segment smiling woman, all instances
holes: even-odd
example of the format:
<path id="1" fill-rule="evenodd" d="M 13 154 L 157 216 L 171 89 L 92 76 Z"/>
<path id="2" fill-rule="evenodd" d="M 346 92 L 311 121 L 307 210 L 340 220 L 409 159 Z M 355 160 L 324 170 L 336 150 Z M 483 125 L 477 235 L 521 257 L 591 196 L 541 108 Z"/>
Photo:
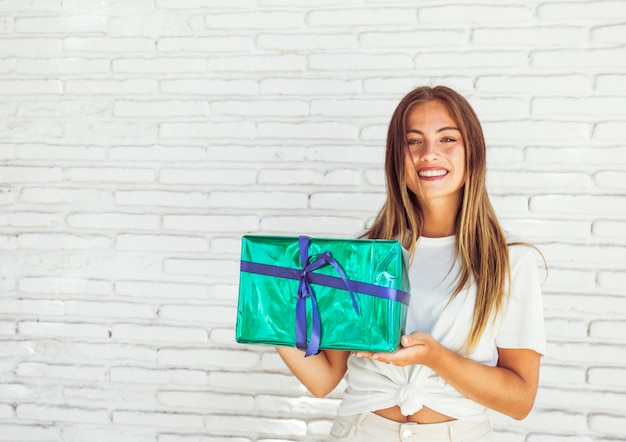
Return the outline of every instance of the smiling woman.
<path id="1" fill-rule="evenodd" d="M 539 362 L 546 347 L 540 286 L 532 247 L 523 247 L 504 233 L 489 201 L 485 185 L 486 165 L 486 146 L 478 118 L 466 100 L 456 92 L 446 87 L 422 87 L 408 93 L 393 113 L 388 132 L 385 164 L 388 198 L 364 238 L 398 239 L 411 255 L 410 273 L 411 293 L 405 335 L 398 350 L 391 353 L 354 352 L 324 350 L 305 359 L 301 350 L 281 347 L 276 349 L 292 371 L 315 396 L 324 396 L 334 389 L 347 372 L 348 385 L 331 431 L 330 441 L 494 441 L 486 410 L 490 408 L 521 420 L 531 411 L 538 386 Z"/>

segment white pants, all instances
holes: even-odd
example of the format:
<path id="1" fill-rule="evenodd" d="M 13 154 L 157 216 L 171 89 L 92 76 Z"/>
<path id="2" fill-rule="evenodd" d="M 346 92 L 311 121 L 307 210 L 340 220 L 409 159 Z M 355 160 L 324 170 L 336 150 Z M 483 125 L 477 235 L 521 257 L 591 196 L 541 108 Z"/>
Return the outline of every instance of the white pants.
<path id="1" fill-rule="evenodd" d="M 421 424 L 410 422 L 406 423 L 396 422 L 379 416 L 374 413 L 364 413 L 359 415 L 341 416 L 336 416 L 328 441 L 398 442 L 494 442 L 494 436 L 489 421 L 478 422 L 458 420 L 432 424 Z"/>

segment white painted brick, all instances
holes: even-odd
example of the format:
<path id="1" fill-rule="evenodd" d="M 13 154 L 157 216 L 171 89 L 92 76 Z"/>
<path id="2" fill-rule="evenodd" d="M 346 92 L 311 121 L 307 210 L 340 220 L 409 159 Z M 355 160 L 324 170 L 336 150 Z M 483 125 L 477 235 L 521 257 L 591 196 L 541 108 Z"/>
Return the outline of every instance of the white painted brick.
<path id="1" fill-rule="evenodd" d="M 147 79 L 121 79 L 101 80 L 83 79 L 69 80 L 65 82 L 65 92 L 68 94 L 91 95 L 124 95 L 153 94 L 158 90 L 159 84 L 155 79 L 145 78 Z"/>
<path id="2" fill-rule="evenodd" d="M 272 169 L 264 169 L 259 172 L 258 184 L 281 184 L 290 185 L 309 184 L 327 186 L 333 185 L 344 186 L 357 186 L 360 182 L 360 177 L 357 171 L 345 169 L 333 170 L 316 170 L 302 169 L 294 170 Z"/>
<path id="3" fill-rule="evenodd" d="M 205 23 L 208 29 L 273 29 L 300 29 L 304 26 L 305 15 L 300 12 L 274 11 L 257 11 L 253 12 L 231 13 L 217 13 L 204 16 Z"/>
<path id="4" fill-rule="evenodd" d="M 127 191 L 115 191 L 115 202 L 120 205 L 125 206 L 150 206 L 173 207 L 207 207 L 207 194 L 199 192 L 186 192 L 139 190 L 131 190 Z"/>
<path id="5" fill-rule="evenodd" d="M 513 98 L 484 98 L 473 96 L 469 96 L 468 100 L 480 119 L 487 119 L 493 117 L 501 118 L 507 116 L 521 117 L 520 118 L 528 116 L 528 105 L 525 99 Z"/>
<path id="6" fill-rule="evenodd" d="M 291 419 L 274 419 L 258 417 L 236 416 L 222 416 L 210 415 L 205 418 L 206 427 L 210 429 L 215 434 L 232 435 L 260 432 L 262 434 L 272 434 L 277 437 L 286 438 L 301 438 L 307 435 L 307 427 L 305 422 L 301 420 Z"/>
<path id="7" fill-rule="evenodd" d="M 118 341 L 124 341 L 128 342 L 137 341 L 144 341 L 152 343 L 156 342 L 177 343 L 203 343 L 208 340 L 208 336 L 205 330 L 187 327 L 179 327 L 152 325 L 118 324 L 114 324 L 111 328 L 111 338 Z"/>
<path id="8" fill-rule="evenodd" d="M 207 65 L 207 60 L 195 58 L 173 58 L 169 59 L 165 58 L 123 58 L 113 60 L 112 65 L 112 71 L 119 73 L 140 73 L 153 74 L 157 73 L 162 74 L 184 72 L 205 72 Z"/>
<path id="9" fill-rule="evenodd" d="M 52 59 L 30 59 L 21 58 L 16 61 L 15 71 L 20 74 L 37 74 L 76 75 L 85 74 L 108 73 L 110 66 L 110 61 L 105 58 L 90 58 L 74 57 L 60 58 L 56 57 Z"/>
<path id="10" fill-rule="evenodd" d="M 77 182 L 111 182 L 134 183 L 145 183 L 154 182 L 155 178 L 155 172 L 150 169 L 128 168 L 112 168 L 90 167 L 82 167 L 80 168 L 68 168 L 63 172 L 67 180 Z"/>
<path id="11" fill-rule="evenodd" d="M 546 385 L 569 384 L 584 384 L 587 378 L 585 369 L 579 366 L 551 365 L 542 363 L 540 371 L 541 380 L 542 384 Z"/>
<path id="12" fill-rule="evenodd" d="M 546 334 L 552 338 L 558 337 L 565 338 L 583 338 L 587 336 L 587 325 L 586 321 L 578 319 L 556 318 L 546 318 L 545 322 Z"/>
<path id="13" fill-rule="evenodd" d="M 410 32 L 386 32 L 382 31 L 376 32 L 364 32 L 359 35 L 359 43 L 364 48 L 390 48 L 394 50 L 401 48 L 415 48 L 416 41 L 424 45 L 434 45 L 441 47 L 457 46 L 466 43 L 469 39 L 469 33 L 461 29 L 444 29 L 440 30 L 434 29 L 426 29 Z M 411 87 L 405 87 L 401 91 L 408 91 Z"/>
<path id="14" fill-rule="evenodd" d="M 0 213 L 0 226 L 27 227 L 50 227 L 63 225 L 63 216 L 58 213 L 32 212 L 15 212 L 4 214 Z"/>
<path id="15" fill-rule="evenodd" d="M 179 100 L 157 101 L 130 101 L 125 100 L 114 103 L 113 114 L 117 116 L 142 117 L 160 117 L 171 116 L 175 117 L 196 116 L 205 116 L 209 115 L 210 109 L 209 103 L 205 101 L 183 101 Z"/>
<path id="16" fill-rule="evenodd" d="M 616 320 L 612 321 L 608 320 L 596 320 L 591 322 L 589 335 L 593 338 L 599 338 L 608 341 L 620 341 L 625 334 L 626 328 L 626 322 Z"/>
<path id="17" fill-rule="evenodd" d="M 221 301 L 227 300 L 229 301 L 237 299 L 238 288 L 236 285 L 228 284 L 221 284 L 213 284 L 209 289 L 209 299 L 213 299 L 217 301 L 223 300 Z M 237 255 L 240 251 L 241 247 L 240 244 L 237 248 Z"/>
<path id="18" fill-rule="evenodd" d="M 612 364 L 617 358 L 626 356 L 624 348 L 617 345 L 611 345 L 602 343 L 558 342 L 560 343 L 552 342 L 549 345 L 549 349 L 548 353 L 551 359 L 567 362 L 582 362 L 595 365 L 602 364 Z"/>
<path id="19" fill-rule="evenodd" d="M 230 328 L 212 328 L 209 336 L 211 342 L 222 347 L 223 346 L 233 346 L 236 344 L 235 339 L 235 330 Z M 265 369 L 265 365 L 261 364 Z"/>
<path id="20" fill-rule="evenodd" d="M 18 244 L 20 248 L 38 250 L 106 250 L 111 248 L 111 240 L 109 237 L 94 235 L 81 235 L 58 233 L 26 233 L 18 235 Z"/>
<path id="21" fill-rule="evenodd" d="M 604 18 L 609 18 L 613 19 L 626 17 L 626 11 L 621 1 L 581 1 L 579 2 L 549 2 L 538 6 L 537 11 L 538 18 L 542 20 L 559 21 L 570 21 L 581 20 L 586 21 Z"/>
<path id="22" fill-rule="evenodd" d="M 261 223 L 261 230 L 264 232 L 279 232 L 284 235 L 289 234 L 298 235 L 308 231 L 309 234 L 318 233 L 323 233 L 327 236 L 342 236 L 350 237 L 363 230 L 365 226 L 362 220 L 358 218 L 323 216 L 317 217 L 309 216 L 305 217 L 297 216 L 267 216 L 262 218 Z"/>
<path id="23" fill-rule="evenodd" d="M 217 191 L 209 193 L 208 202 L 209 207 L 233 208 L 246 207 L 249 209 L 303 209 L 307 208 L 308 202 L 308 197 L 305 193 L 297 192 L 238 192 Z"/>
<path id="24" fill-rule="evenodd" d="M 161 298 L 170 299 L 173 295 L 177 299 L 206 299 L 207 295 L 207 287 L 200 284 L 178 283 L 163 281 L 119 281 L 115 283 L 115 292 L 120 295 L 142 298 Z"/>
<path id="25" fill-rule="evenodd" d="M 376 25 L 378 26 L 391 25 L 398 26 L 406 24 L 415 24 L 417 21 L 417 14 L 415 9 L 403 8 L 377 8 L 354 10 L 356 9 L 338 9 L 316 10 L 312 11 L 307 14 L 307 24 L 313 27 L 326 27 L 347 26 L 352 27 Z"/>
<path id="26" fill-rule="evenodd" d="M 626 239 L 624 233 L 626 230 L 626 221 L 608 221 L 600 220 L 593 223 L 592 230 L 592 234 L 597 237 L 601 238 L 612 239 L 620 238 L 621 239 Z"/>
<path id="27" fill-rule="evenodd" d="M 52 34 L 62 34 L 64 35 L 77 33 L 81 34 L 90 33 L 102 34 L 106 32 L 107 19 L 103 16 L 94 16 L 72 15 L 74 16 L 58 17 L 18 17 L 15 21 L 15 31 L 26 34 L 30 33 L 35 34 L 39 33 Z"/>
<path id="28" fill-rule="evenodd" d="M 250 122 L 227 123 L 201 122 L 194 123 L 190 122 L 182 123 L 164 123 L 159 126 L 159 134 L 160 138 L 196 138 L 205 140 L 215 138 L 254 138 L 258 135 L 256 125 Z"/>
<path id="29" fill-rule="evenodd" d="M 239 236 L 236 238 L 217 238 L 213 239 L 210 243 L 210 248 L 212 253 L 218 254 L 223 256 L 228 255 L 238 256 L 240 252 L 241 248 L 241 241 Z M 235 233 L 238 235 L 242 235 L 241 229 Z M 255 232 L 259 229 L 254 229 Z M 243 233 L 247 233 L 250 231 L 246 232 L 244 231 Z"/>
<path id="30" fill-rule="evenodd" d="M 17 315 L 48 316 L 60 316 L 64 314 L 63 305 L 61 301 L 40 299 L 2 299 L 0 301 L 1 311 L 5 314 Z"/>
<path id="31" fill-rule="evenodd" d="M 610 74 L 604 75 L 598 75 L 596 78 L 596 82 L 595 86 L 597 91 L 600 93 L 626 93 L 626 75 Z"/>
<path id="32" fill-rule="evenodd" d="M 215 437 L 205 435 L 198 435 L 176 434 L 160 434 L 158 437 L 158 442 L 221 442 L 224 438 L 219 436 Z M 244 437 L 229 437 L 229 442 L 251 442 L 251 439 Z"/>
<path id="33" fill-rule="evenodd" d="M 122 344 L 120 343 L 111 344 L 95 343 L 91 342 L 89 343 L 67 343 L 64 347 L 65 351 L 71 359 L 86 360 L 111 361 L 118 363 L 122 361 L 152 362 L 156 362 L 157 358 L 157 350 L 137 345 Z"/>
<path id="34" fill-rule="evenodd" d="M 20 377 L 37 377 L 57 379 L 66 379 L 76 381 L 84 381 L 101 382 L 106 380 L 106 368 L 101 366 L 71 365 L 50 364 L 38 363 L 24 362 L 17 365 L 16 374 Z"/>
<path id="35" fill-rule="evenodd" d="M 586 213 L 593 214 L 594 219 L 600 216 L 613 216 L 620 217 L 623 213 L 623 208 L 626 203 L 626 199 L 619 196 L 585 195 L 543 195 L 541 196 L 535 196 L 530 199 L 530 210 L 533 212 L 539 212 L 547 215 L 551 214 L 580 215 L 580 207 L 585 207 Z"/>
<path id="36" fill-rule="evenodd" d="M 54 427 L 26 424 L 22 424 L 0 423 L 0 441 L 23 441 L 52 442 L 60 440 L 60 430 L 58 427 Z"/>
<path id="37" fill-rule="evenodd" d="M 44 142 L 47 140 L 53 140 L 61 138 L 65 130 L 61 124 L 57 123 L 53 123 L 41 122 L 37 123 L 33 121 L 19 121 L 15 122 L 5 122 L 0 125 L 0 135 L 6 142 Z"/>
<path id="38" fill-rule="evenodd" d="M 241 52 L 248 52 L 254 49 L 254 38 L 250 36 L 242 36 L 235 35 L 231 36 L 205 37 L 170 37 L 160 38 L 155 45 L 158 51 L 166 53 L 173 53 L 177 54 L 194 53 L 198 52 L 203 54 L 210 53 L 228 52 L 232 53 Z"/>
<path id="39" fill-rule="evenodd" d="M 615 158 L 621 158 L 622 155 L 626 155 L 626 147 L 558 147 L 554 148 L 544 147 L 529 147 L 525 149 L 525 160 L 531 164 L 552 165 L 556 163 L 567 165 L 570 170 L 577 168 L 588 171 L 590 167 L 596 169 L 609 166 L 615 163 Z"/>
<path id="40" fill-rule="evenodd" d="M 590 68 L 597 69 L 601 67 L 610 68 L 617 68 L 625 66 L 623 61 L 626 56 L 626 48 L 610 48 L 606 49 L 590 49 L 586 50 L 578 49 L 546 50 L 540 50 L 531 52 L 530 57 L 530 67 L 535 68 L 574 68 L 578 69 L 583 68 Z"/>
<path id="41" fill-rule="evenodd" d="M 37 337 L 48 337 L 82 339 L 105 339 L 109 337 L 109 326 L 87 323 L 56 322 L 32 321 L 24 321 L 18 323 L 18 334 L 22 336 Z"/>
<path id="42" fill-rule="evenodd" d="M 615 141 L 623 139 L 626 134 L 626 124 L 621 121 L 617 122 L 609 122 L 599 123 L 595 125 L 593 133 L 593 140 L 606 140 Z"/>
<path id="43" fill-rule="evenodd" d="M 79 426 L 81 427 L 63 427 L 62 440 L 68 442 L 79 442 L 83 441 L 98 442 L 108 442 L 111 440 L 118 442 L 155 442 L 156 438 L 155 431 L 150 429 L 148 430 L 123 427 L 115 427 L 109 425 L 99 428 Z"/>
<path id="44" fill-rule="evenodd" d="M 623 429 L 626 428 L 626 418 L 623 417 L 623 414 L 619 415 L 615 414 L 610 415 L 608 414 L 594 413 L 588 417 L 590 429 L 599 433 L 617 436 L 623 436 L 624 434 Z"/>
<path id="45" fill-rule="evenodd" d="M 352 165 L 364 163 L 365 164 L 375 164 L 382 167 L 384 160 L 384 149 L 381 147 L 370 148 L 361 146 L 343 146 L 321 145 L 307 148 L 306 153 L 306 159 L 309 161 L 314 161 L 348 163 Z"/>
<path id="46" fill-rule="evenodd" d="M 65 188 L 43 187 L 34 187 L 30 188 L 25 188 L 21 191 L 20 202 L 39 204 L 66 204 L 82 206 L 97 205 L 108 205 L 112 200 L 112 195 L 110 191 L 98 189 L 91 189 L 83 188 L 79 189 Z"/>
<path id="47" fill-rule="evenodd" d="M 39 167 L 17 166 L 8 166 L 4 165 L 0 168 L 3 183 L 28 183 L 49 182 L 62 181 L 62 169 L 58 167 Z"/>
<path id="48" fill-rule="evenodd" d="M 207 385 L 208 377 L 206 372 L 198 370 L 176 369 L 151 369 L 133 366 L 119 366 L 109 368 L 109 375 L 112 382 L 165 385 L 170 386 L 177 385 L 198 386 Z"/>
<path id="49" fill-rule="evenodd" d="M 337 54 L 331 53 L 325 54 L 315 53 L 308 56 L 309 67 L 314 70 L 330 71 L 343 70 L 351 71 L 372 70 L 386 70 L 389 66 L 393 66 L 397 69 L 408 69 L 412 67 L 412 61 L 410 56 L 402 54 L 371 54 L 349 53 Z"/>
<path id="50" fill-rule="evenodd" d="M 207 71 L 212 72 L 245 71 L 246 72 L 285 72 L 292 71 L 299 72 L 305 70 L 308 62 L 304 56 L 293 54 L 285 54 L 283 55 L 249 56 L 221 57 L 216 57 L 207 60 Z"/>
<path id="51" fill-rule="evenodd" d="M 624 402 L 625 393 L 615 393 L 603 391 L 595 391 L 587 389 L 583 390 L 568 390 L 552 388 L 543 388 L 539 393 L 542 403 L 553 408 L 560 403 L 566 402 L 573 409 L 581 409 L 589 407 L 604 409 L 611 409 L 617 411 L 623 411 L 624 406 L 618 405 Z"/>
<path id="52" fill-rule="evenodd" d="M 29 56 L 41 56 L 60 55 L 63 51 L 63 42 L 61 39 L 51 38 L 3 38 L 0 42 L 0 54 L 6 54 L 10 56 L 15 56 L 15 54 L 29 54 Z"/>
<path id="53" fill-rule="evenodd" d="M 527 47 L 532 46 L 541 47 L 562 46 L 566 47 L 581 46 L 587 43 L 588 31 L 582 27 L 560 27 L 556 26 L 542 27 L 534 26 L 532 27 L 486 28 L 481 28 L 473 30 L 472 35 L 472 42 L 476 44 L 497 47 L 503 46 L 508 47 L 520 46 Z"/>
<path id="54" fill-rule="evenodd" d="M 259 354 L 246 351 L 242 351 L 211 349 L 160 349 L 158 353 L 158 360 L 161 364 L 172 365 L 180 365 L 183 360 L 184 365 L 194 367 L 217 367 L 222 370 L 227 369 L 242 369 L 247 370 L 256 366 L 259 361 Z"/>
<path id="55" fill-rule="evenodd" d="M 17 334 L 17 330 L 16 323 L 12 321 L 0 321 L 0 335 L 5 337 L 10 336 L 14 336 Z"/>
<path id="56" fill-rule="evenodd" d="M 212 324 L 231 324 L 236 317 L 236 310 L 234 307 L 230 307 L 214 305 L 202 308 L 196 307 L 194 308 L 199 308 L 199 311 L 193 313 L 190 308 L 178 305 L 164 305 L 159 312 L 159 316 L 166 319 L 185 320 L 192 320 Z M 188 314 L 192 314 L 192 317 L 185 316 Z"/>
<path id="57" fill-rule="evenodd" d="M 72 144 L 78 144 L 81 140 L 90 139 L 92 144 L 99 145 L 122 144 L 138 144 L 149 145 L 154 144 L 157 140 L 157 133 L 158 127 L 156 123 L 146 123 L 133 121 L 125 122 L 111 122 L 99 121 L 96 123 L 66 123 L 64 129 L 64 140 Z"/>
<path id="58" fill-rule="evenodd" d="M 348 34 L 334 34 L 330 35 L 322 34 L 259 34 L 256 39 L 256 43 L 260 48 L 285 51 L 324 50 L 345 50 L 357 48 L 357 36 Z"/>
<path id="59" fill-rule="evenodd" d="M 163 218 L 163 225 L 165 229 L 186 231 L 215 232 L 237 232 L 254 231 L 258 230 L 259 222 L 257 216 L 225 215 L 165 215 Z"/>
<path id="60" fill-rule="evenodd" d="M 0 235 L 0 250 L 14 250 L 18 248 L 18 239 L 17 235 Z"/>
<path id="61" fill-rule="evenodd" d="M 125 230 L 133 229 L 146 230 L 158 230 L 161 226 L 161 219 L 159 215 L 123 213 L 74 213 L 67 216 L 67 224 L 72 227 L 94 229 Z"/>
<path id="62" fill-rule="evenodd" d="M 626 368 L 610 367 L 591 367 L 588 371 L 588 381 L 590 385 L 607 386 L 617 386 L 626 387 Z"/>
<path id="63" fill-rule="evenodd" d="M 5 420 L 9 420 L 13 418 L 14 418 L 14 411 L 13 406 L 10 405 L 0 404 L 0 419 Z"/>
<path id="64" fill-rule="evenodd" d="M 550 409 L 542 409 L 534 412 L 532 417 L 528 419 L 528 424 L 535 428 L 539 428 L 543 431 L 551 433 L 562 433 L 566 434 L 577 433 L 582 433 L 587 430 L 586 419 L 586 415 L 575 410 L 570 411 L 566 411 Z"/>
<path id="65" fill-rule="evenodd" d="M 206 239 L 199 237 L 171 235 L 123 234 L 118 234 L 115 243 L 115 249 L 120 250 L 151 251 L 177 251 L 198 252 L 207 251 L 208 247 Z"/>
<path id="66" fill-rule="evenodd" d="M 537 98 L 532 100 L 531 107 L 531 113 L 542 116 L 550 115 L 561 116 L 590 116 L 594 115 L 598 118 L 608 118 L 626 115 L 624 108 L 626 105 L 626 97 L 587 97 L 583 98 Z"/>
<path id="67" fill-rule="evenodd" d="M 294 139 L 322 139 L 345 140 L 354 140 L 358 138 L 358 130 L 356 126 L 349 124 L 342 123 L 324 122 L 298 123 L 275 123 L 267 122 L 265 123 L 259 123 L 257 126 L 258 137 L 263 138 Z"/>
<path id="68" fill-rule="evenodd" d="M 160 82 L 160 89 L 163 93 L 170 94 L 190 94 L 196 96 L 200 96 L 204 95 L 215 96 L 228 95 L 226 96 L 238 95 L 247 96 L 256 94 L 258 86 L 256 81 L 245 79 L 190 79 L 164 80 Z"/>
<path id="69" fill-rule="evenodd" d="M 498 193 L 509 193 L 516 190 L 523 190 L 532 191 L 538 193 L 547 188 L 552 192 L 581 193 L 592 187 L 593 180 L 590 176 L 584 173 L 567 173 L 545 172 L 517 172 L 505 170 L 503 171 L 493 171 L 488 173 L 487 178 L 490 191 Z"/>
<path id="70" fill-rule="evenodd" d="M 52 94 L 63 94 L 63 84 L 57 80 L 0 80 L 0 92 L 4 95 L 29 95 Z"/>
<path id="71" fill-rule="evenodd" d="M 616 44 L 622 44 L 626 43 L 626 25 L 622 24 L 621 25 L 603 26 L 591 30 L 591 40 L 594 42 Z"/>
<path id="72" fill-rule="evenodd" d="M 92 54 L 111 52 L 117 54 L 121 54 L 139 52 L 153 53 L 155 48 L 154 40 L 146 38 L 121 38 L 99 37 L 68 37 L 63 40 L 63 47 L 66 52 L 80 52 Z"/>
<path id="73" fill-rule="evenodd" d="M 222 168 L 202 169 L 196 168 L 176 169 L 164 168 L 159 173 L 159 182 L 170 184 L 213 184 L 231 186 L 235 186 L 239 185 L 243 186 L 256 184 L 258 172 L 255 170 Z"/>
<path id="74" fill-rule="evenodd" d="M 608 193 L 612 190 L 619 193 L 623 190 L 626 185 L 626 172 L 615 172 L 610 171 L 606 172 L 601 172 L 597 173 L 594 177 L 596 186 L 601 189 L 602 189 Z"/>
<path id="75" fill-rule="evenodd" d="M 108 26 L 108 34 L 117 37 L 151 37 L 156 40 L 165 36 L 194 36 L 194 30 L 197 26 L 194 25 L 200 18 L 183 14 L 153 14 L 137 14 L 114 16 L 109 17 Z M 130 3 L 124 3 L 126 6 Z"/>
<path id="76" fill-rule="evenodd" d="M 361 81 L 357 80 L 329 78 L 266 78 L 259 81 L 259 93 L 266 95 L 295 95 L 295 96 L 312 94 L 319 95 L 330 95 L 357 94 L 362 91 Z"/>
<path id="77" fill-rule="evenodd" d="M 481 5 L 446 5 L 442 6 L 424 7 L 418 9 L 419 18 L 419 22 L 423 24 L 460 23 L 493 23 L 500 24 L 504 22 L 509 23 L 527 23 L 531 20 L 533 13 L 532 9 L 528 6 L 506 5 L 501 6 Z"/>
<path id="78" fill-rule="evenodd" d="M 527 120 L 523 121 L 510 121 L 488 122 L 483 123 L 483 129 L 487 140 L 492 143 L 497 143 L 510 142 L 523 136 L 529 142 L 536 142 L 540 140 L 543 142 L 553 142 L 557 140 L 569 139 L 587 139 L 591 138 L 591 127 L 588 123 L 564 122 L 537 120 Z"/>
<path id="79" fill-rule="evenodd" d="M 384 170 L 376 169 L 378 170 L 366 170 L 364 173 L 364 178 L 367 183 L 374 186 L 384 187 L 386 182 Z"/>
<path id="80" fill-rule="evenodd" d="M 561 291 L 564 290 L 576 293 L 593 290 L 596 284 L 596 271 L 577 269 L 564 269 L 551 267 L 548 273 L 544 287 L 547 290 Z"/>
<path id="81" fill-rule="evenodd" d="M 524 236 L 545 240 L 560 240 L 565 241 L 574 239 L 589 238 L 592 228 L 590 222 L 570 220 L 522 219 L 507 219 L 500 220 L 504 228 L 509 231 L 515 233 L 519 233 L 523 232 Z"/>
<path id="82" fill-rule="evenodd" d="M 69 300 L 63 302 L 63 307 L 66 314 L 71 316 L 88 317 L 111 318 L 148 319 L 153 319 L 157 317 L 157 306 L 148 304 L 141 304 L 126 302 Z"/>
<path id="83" fill-rule="evenodd" d="M 233 412 L 237 413 L 254 411 L 254 397 L 247 395 L 222 394 L 207 392 L 171 391 L 162 391 L 157 394 L 158 401 L 164 405 L 172 407 L 204 409 L 214 410 L 220 412 Z"/>
<path id="84" fill-rule="evenodd" d="M 513 68 L 523 66 L 527 64 L 527 56 L 525 52 L 513 50 L 505 51 L 497 51 L 478 51 L 448 52 L 444 51 L 438 52 L 423 52 L 416 55 L 414 59 L 416 68 L 419 69 L 466 68 Z"/>
<path id="85" fill-rule="evenodd" d="M 115 424 L 124 424 L 150 426 L 154 425 L 155 422 L 159 422 L 159 426 L 175 428 L 183 428 L 187 430 L 198 429 L 203 429 L 203 420 L 202 415 L 196 414 L 171 413 L 144 411 L 112 411 L 112 422 Z"/>
<path id="86" fill-rule="evenodd" d="M 327 193 L 318 192 L 311 195 L 310 200 L 310 207 L 316 209 L 340 209 L 346 211 L 357 211 L 361 210 L 370 212 L 378 210 L 382 205 L 386 199 L 386 195 L 382 193 L 347 193 L 349 194 L 329 192 Z"/>
<path id="87" fill-rule="evenodd" d="M 18 357 L 23 358 L 34 354 L 35 352 L 32 342 L 24 341 L 0 341 L 0 353 L 5 357 Z"/>
<path id="88" fill-rule="evenodd" d="M 397 103 L 390 100 L 336 100 L 313 100 L 311 103 L 311 115 L 316 115 L 338 117 L 346 116 L 369 117 L 369 116 L 385 118 L 392 113 Z"/>
<path id="89" fill-rule="evenodd" d="M 105 102 L 97 102 L 93 100 L 87 101 L 83 100 L 69 101 L 33 101 L 25 101 L 20 104 L 17 112 L 19 116 L 59 117 L 78 116 L 84 117 L 88 115 L 103 116 L 110 114 L 111 103 Z M 17 146 L 23 151 L 28 147 L 22 146 Z M 62 150 L 64 146 L 58 146 L 59 150 Z M 47 150 L 51 150 L 49 146 Z"/>
<path id="90" fill-rule="evenodd" d="M 476 91 L 481 92 L 508 94 L 541 95 L 567 94 L 586 95 L 591 93 L 591 85 L 588 77 L 581 74 L 570 74 L 568 75 L 528 75 L 506 76 L 481 76 L 476 81 Z"/>
<path id="91" fill-rule="evenodd" d="M 279 116 L 307 116 L 309 113 L 309 105 L 307 102 L 298 100 L 275 100 L 253 101 L 237 101 L 231 100 L 229 101 L 215 101 L 211 103 L 213 114 L 216 115 L 254 116 L 264 116 L 268 115 Z"/>
<path id="92" fill-rule="evenodd" d="M 81 15 L 98 11 L 112 16 L 128 14 L 139 14 L 153 11 L 154 3 L 150 0 L 135 0 L 129 3 L 125 2 L 109 1 L 103 4 L 100 0 L 67 0 L 62 2 L 63 10 L 65 14 L 72 13 Z"/>
<path id="93" fill-rule="evenodd" d="M 13 17 L 1 17 L 0 20 L 0 33 L 6 34 L 11 33 L 15 30 L 15 18 Z"/>

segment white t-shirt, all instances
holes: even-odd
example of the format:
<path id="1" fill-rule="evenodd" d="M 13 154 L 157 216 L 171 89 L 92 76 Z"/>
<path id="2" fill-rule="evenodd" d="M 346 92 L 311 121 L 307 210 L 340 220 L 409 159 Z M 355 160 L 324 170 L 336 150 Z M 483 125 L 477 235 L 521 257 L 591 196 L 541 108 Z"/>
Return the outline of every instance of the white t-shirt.
<path id="1" fill-rule="evenodd" d="M 546 340 L 543 319 L 543 309 L 536 257 L 533 249 L 522 245 L 509 247 L 511 274 L 510 298 L 506 301 L 497 319 L 489 324 L 472 354 L 465 354 L 463 347 L 470 330 L 477 287 L 473 284 L 459 293 L 452 302 L 448 303 L 455 286 L 459 265 L 454 258 L 455 236 L 441 238 L 421 237 L 418 241 L 414 258 L 409 271 L 411 287 L 411 299 L 408 312 L 406 333 L 420 331 L 429 333 L 444 346 L 464 356 L 489 366 L 496 366 L 498 359 L 497 348 L 527 348 L 545 355 Z M 455 419 L 485 420 L 486 408 L 464 396 L 448 384 L 431 369 L 422 365 L 400 367 L 371 360 L 351 356 L 348 361 L 347 388 L 337 413 L 342 416 L 378 410 L 398 405 L 405 416 L 413 414 L 425 406 Z"/>

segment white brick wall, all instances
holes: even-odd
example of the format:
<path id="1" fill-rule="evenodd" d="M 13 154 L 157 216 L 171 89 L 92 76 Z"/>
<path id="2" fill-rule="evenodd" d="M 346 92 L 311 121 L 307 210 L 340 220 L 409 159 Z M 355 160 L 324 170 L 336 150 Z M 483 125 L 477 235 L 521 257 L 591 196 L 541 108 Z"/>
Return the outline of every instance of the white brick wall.
<path id="1" fill-rule="evenodd" d="M 396 102 L 415 85 L 441 83 L 454 87 L 470 99 L 482 119 L 489 144 L 489 182 L 495 204 L 506 227 L 540 245 L 549 263 L 544 300 L 549 343 L 535 410 L 522 423 L 493 414 L 499 442 L 612 441 L 626 438 L 626 1 L 500 0 L 471 1 L 341 0 L 1 0 L 0 5 L 0 435 L 0 441 L 180 442 L 322 440 L 327 433 L 343 385 L 327 399 L 313 399 L 286 369 L 271 348 L 236 345 L 234 339 L 240 236 L 250 232 L 349 237 L 370 222 L 385 197 L 382 164 L 386 126 Z"/>

